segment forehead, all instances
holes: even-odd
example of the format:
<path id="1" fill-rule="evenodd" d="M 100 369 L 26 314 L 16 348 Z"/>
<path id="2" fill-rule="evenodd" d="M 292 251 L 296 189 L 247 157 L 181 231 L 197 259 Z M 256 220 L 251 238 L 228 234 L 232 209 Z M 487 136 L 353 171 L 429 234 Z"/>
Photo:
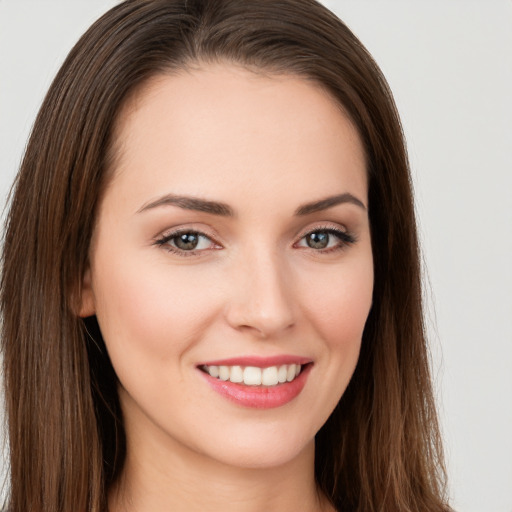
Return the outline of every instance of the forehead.
<path id="1" fill-rule="evenodd" d="M 138 194 L 152 195 L 159 192 L 189 193 L 209 197 L 247 193 L 268 195 L 268 184 L 280 189 L 283 202 L 289 185 L 304 183 L 303 193 L 325 195 L 348 180 L 358 193 L 366 195 L 365 157 L 360 138 L 352 123 L 332 96 L 316 83 L 296 76 L 257 73 L 234 65 L 216 64 L 170 74 L 156 76 L 130 97 L 119 115 L 114 136 L 115 159 L 113 185 L 136 187 Z"/>

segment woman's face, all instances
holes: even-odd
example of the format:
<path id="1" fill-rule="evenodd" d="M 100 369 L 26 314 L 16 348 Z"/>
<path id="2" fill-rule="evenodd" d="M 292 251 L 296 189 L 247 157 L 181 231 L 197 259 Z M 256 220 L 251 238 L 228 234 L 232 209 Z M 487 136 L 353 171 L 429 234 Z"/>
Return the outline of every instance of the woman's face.
<path id="1" fill-rule="evenodd" d="M 267 467 L 282 464 L 313 448 L 315 436 L 343 394 L 357 363 L 363 329 L 372 302 L 373 266 L 367 207 L 367 182 L 362 144 L 355 129 L 330 96 L 311 82 L 289 76 L 262 76 L 231 65 L 217 65 L 154 79 L 127 104 L 118 122 L 114 176 L 101 202 L 90 252 L 90 268 L 85 278 L 81 316 L 96 314 L 118 381 L 129 447 L 158 458 L 174 452 L 244 467 Z"/>

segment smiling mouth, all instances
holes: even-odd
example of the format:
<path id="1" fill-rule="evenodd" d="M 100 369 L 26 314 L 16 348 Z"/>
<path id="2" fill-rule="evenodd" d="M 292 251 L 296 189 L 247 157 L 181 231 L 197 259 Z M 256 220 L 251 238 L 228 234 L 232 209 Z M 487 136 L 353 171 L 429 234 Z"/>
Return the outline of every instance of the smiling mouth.
<path id="1" fill-rule="evenodd" d="M 220 365 L 203 365 L 198 368 L 212 377 L 221 381 L 228 381 L 232 383 L 241 384 L 248 386 L 274 387 L 280 384 L 289 383 L 295 380 L 301 373 L 308 364 L 282 364 L 282 365 L 263 367 L 232 365 L 234 366 Z"/>

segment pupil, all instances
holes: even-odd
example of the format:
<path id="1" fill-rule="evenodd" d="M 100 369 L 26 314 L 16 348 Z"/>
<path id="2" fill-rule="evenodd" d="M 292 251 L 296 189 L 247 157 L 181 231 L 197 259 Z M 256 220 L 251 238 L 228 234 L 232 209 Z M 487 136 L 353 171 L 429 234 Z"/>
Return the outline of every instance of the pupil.
<path id="1" fill-rule="evenodd" d="M 197 234 L 191 233 L 183 233 L 185 234 L 178 235 L 175 240 L 175 244 L 179 249 L 186 250 L 193 250 L 198 244 L 199 238 Z"/>
<path id="2" fill-rule="evenodd" d="M 307 243 L 309 247 L 317 249 L 322 249 L 328 246 L 329 238 L 329 234 L 325 232 L 317 232 L 307 235 Z"/>

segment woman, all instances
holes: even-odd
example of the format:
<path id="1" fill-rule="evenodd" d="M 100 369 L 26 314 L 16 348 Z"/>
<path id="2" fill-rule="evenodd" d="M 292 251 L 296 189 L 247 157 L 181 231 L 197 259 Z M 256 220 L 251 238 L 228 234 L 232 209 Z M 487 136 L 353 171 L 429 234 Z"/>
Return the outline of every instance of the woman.
<path id="1" fill-rule="evenodd" d="M 444 497 L 443 466 L 422 321 L 418 251 L 407 159 L 398 116 L 384 78 L 363 46 L 333 14 L 311 0 L 233 1 L 127 0 L 99 19 L 74 47 L 54 81 L 39 113 L 14 189 L 5 237 L 1 294 L 4 366 L 11 462 L 10 511 L 249 510 L 449 511 Z"/>

